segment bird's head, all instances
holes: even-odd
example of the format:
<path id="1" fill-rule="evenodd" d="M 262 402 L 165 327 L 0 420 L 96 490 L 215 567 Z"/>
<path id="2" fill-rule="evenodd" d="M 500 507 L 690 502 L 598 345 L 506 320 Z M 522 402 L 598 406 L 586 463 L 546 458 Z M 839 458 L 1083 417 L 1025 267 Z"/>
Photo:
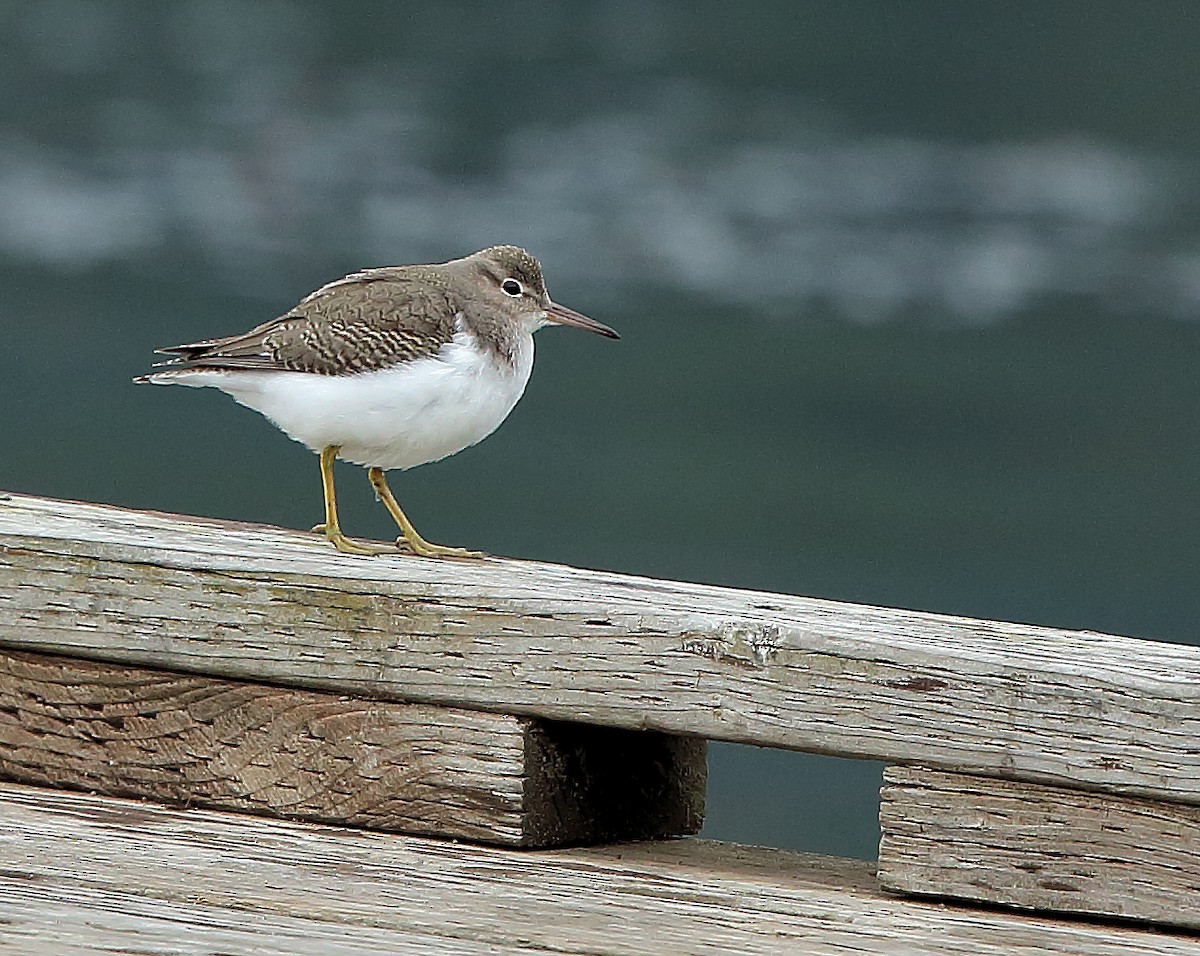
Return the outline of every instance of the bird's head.
<path id="1" fill-rule="evenodd" d="M 524 249 L 510 245 L 497 245 L 482 250 L 467 258 L 475 264 L 493 300 L 509 312 L 524 319 L 531 331 L 551 324 L 572 326 L 616 339 L 620 337 L 613 329 L 582 314 L 552 301 L 547 292 L 540 263 Z"/>

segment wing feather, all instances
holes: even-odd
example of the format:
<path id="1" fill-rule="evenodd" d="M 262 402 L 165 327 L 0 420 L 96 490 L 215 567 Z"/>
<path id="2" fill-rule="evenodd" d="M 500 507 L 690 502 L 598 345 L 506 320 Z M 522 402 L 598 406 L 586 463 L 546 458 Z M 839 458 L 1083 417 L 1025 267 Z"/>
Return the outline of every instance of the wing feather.
<path id="1" fill-rule="evenodd" d="M 157 350 L 175 357 L 154 367 L 166 369 L 248 369 L 338 374 L 377 370 L 420 357 L 434 355 L 453 338 L 462 303 L 445 285 L 426 276 L 413 277 L 400 270 L 380 269 L 356 273 L 322 287 L 284 314 L 242 334 L 195 342 Z"/>

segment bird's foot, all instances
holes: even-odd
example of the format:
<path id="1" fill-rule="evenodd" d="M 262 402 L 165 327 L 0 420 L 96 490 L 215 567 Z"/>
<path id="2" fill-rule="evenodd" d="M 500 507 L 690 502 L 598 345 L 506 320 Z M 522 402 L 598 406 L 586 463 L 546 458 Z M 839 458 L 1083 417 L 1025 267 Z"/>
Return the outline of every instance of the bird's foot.
<path id="1" fill-rule="evenodd" d="M 415 539 L 406 537 L 402 535 L 395 540 L 397 548 L 411 550 L 416 556 L 435 558 L 452 558 L 481 559 L 486 557 L 486 553 L 461 548 L 438 545 L 426 541 L 418 535 Z"/>
<path id="2" fill-rule="evenodd" d="M 311 530 L 323 532 L 328 541 L 339 551 L 343 553 L 367 556 L 375 556 L 387 554 L 395 554 L 395 548 L 388 545 L 369 544 L 353 540 L 337 529 L 330 531 L 322 523 Z"/>

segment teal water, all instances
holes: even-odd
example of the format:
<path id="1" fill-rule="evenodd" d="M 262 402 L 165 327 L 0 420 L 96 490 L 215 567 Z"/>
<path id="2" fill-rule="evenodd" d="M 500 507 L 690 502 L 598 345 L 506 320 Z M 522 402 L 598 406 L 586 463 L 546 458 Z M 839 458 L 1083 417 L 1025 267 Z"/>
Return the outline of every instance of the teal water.
<path id="1" fill-rule="evenodd" d="M 306 527 L 319 516 L 316 460 L 222 395 L 131 386 L 155 346 L 242 329 L 280 312 L 316 285 L 361 265 L 446 258 L 497 241 L 520 242 L 542 257 L 554 297 L 621 330 L 617 344 L 565 331 L 541 333 L 536 374 L 513 418 L 481 446 L 393 480 L 398 495 L 428 537 L 504 554 L 692 580 L 1196 643 L 1200 557 L 1200 325 L 1195 320 L 1200 294 L 1200 90 L 1192 79 L 1199 27 L 1167 5 L 1013 4 L 1003 16 L 955 4 L 813 4 L 677 5 L 665 3 L 388 5 L 56 2 L 0 7 L 0 488 Z M 870 857 L 878 765 L 715 745 L 708 835 Z M 347 467 L 340 478 L 347 527 L 380 537 L 390 530 L 366 483 Z"/>

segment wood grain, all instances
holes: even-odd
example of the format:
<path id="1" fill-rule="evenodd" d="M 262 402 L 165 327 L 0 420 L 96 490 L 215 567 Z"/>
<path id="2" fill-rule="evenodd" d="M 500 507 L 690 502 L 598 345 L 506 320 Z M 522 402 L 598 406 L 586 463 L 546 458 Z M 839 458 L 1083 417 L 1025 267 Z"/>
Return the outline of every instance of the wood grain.
<path id="1" fill-rule="evenodd" d="M 422 705 L 372 701 L 43 655 L 0 650 L 0 776 L 23 782 L 386 830 L 521 846 L 550 846 L 695 833 L 702 823 L 706 768 L 704 741 Z"/>
<path id="2" fill-rule="evenodd" d="M 901 954 L 985 956 L 1044 953 L 1081 956 L 1199 956 L 1200 941 L 1127 926 L 1098 925 L 895 898 L 879 890 L 866 864 L 785 852 L 686 840 L 573 850 L 519 851 L 193 810 L 172 810 L 108 798 L 4 785 L 0 794 L 0 940 L 23 953 L 273 953 L 588 954 L 592 956 L 739 956 Z"/>
<path id="3" fill-rule="evenodd" d="M 1125 638 L 647 579 L 518 561 L 441 562 L 409 557 L 366 559 L 337 554 L 315 535 L 12 495 L 0 504 L 0 644 L 367 696 L 419 701 L 1000 775 L 1200 803 L 1200 649 Z"/>
<path id="4" fill-rule="evenodd" d="M 950 897 L 1041 910 L 1130 918 L 1200 930 L 1200 808 L 1150 800 L 1086 793 L 1075 790 L 913 768 L 891 767 L 886 770 L 880 812 L 882 834 L 878 873 L 883 886 L 902 892 Z"/>

